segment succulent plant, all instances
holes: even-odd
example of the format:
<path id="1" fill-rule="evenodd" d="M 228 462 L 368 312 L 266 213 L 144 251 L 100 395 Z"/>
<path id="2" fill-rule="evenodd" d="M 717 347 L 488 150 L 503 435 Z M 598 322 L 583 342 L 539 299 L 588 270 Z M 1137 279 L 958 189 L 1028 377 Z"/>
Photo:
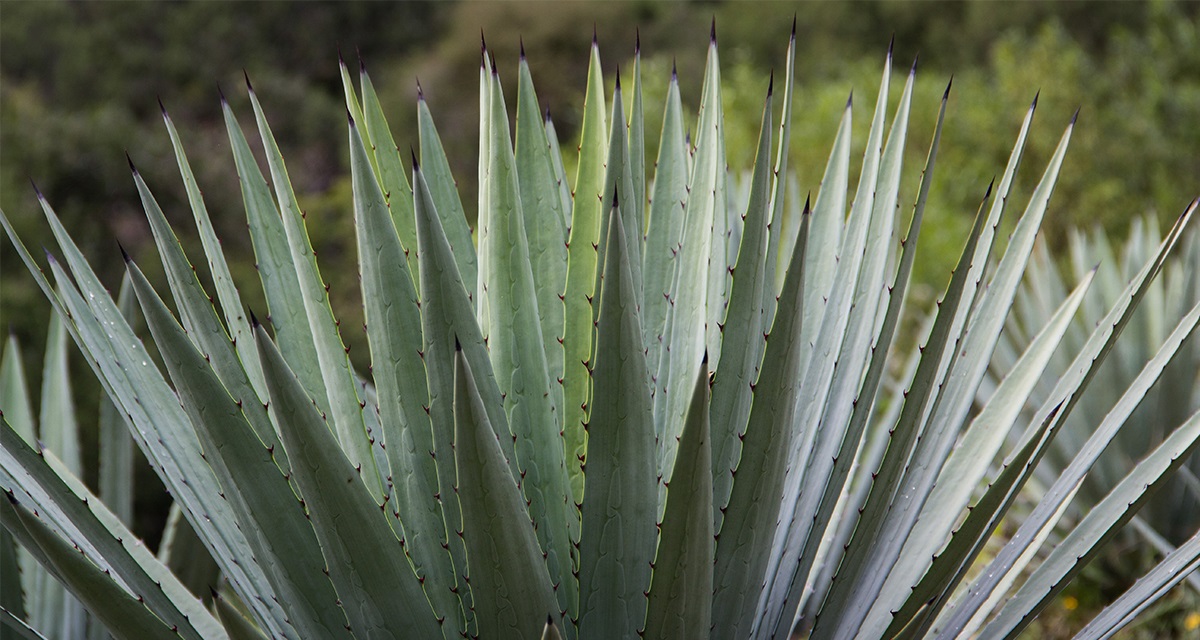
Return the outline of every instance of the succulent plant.
<path id="1" fill-rule="evenodd" d="M 142 448 L 225 579 L 212 613 L 163 567 L 51 452 L 4 426 L 0 473 L 3 527 L 118 637 L 788 637 L 799 621 L 815 637 L 958 637 L 981 624 L 984 637 L 1015 637 L 1196 446 L 1200 417 L 1193 415 L 1148 454 L 1000 606 L 998 589 L 1044 538 L 1020 533 L 971 581 L 968 574 L 1104 359 L 1197 207 L 1193 202 L 1086 342 L 1027 425 L 1021 409 L 1082 300 L 1088 278 L 1064 301 L 977 414 L 973 405 L 1051 195 L 1074 123 L 1068 127 L 1001 258 L 995 242 L 1034 113 L 1030 108 L 1003 176 L 990 187 L 902 394 L 885 386 L 934 167 L 949 93 L 947 86 L 908 230 L 901 234 L 898 197 L 916 65 L 909 74 L 890 128 L 884 123 L 893 73 L 889 51 L 855 194 L 849 199 L 851 106 L 848 102 L 816 200 L 801 207 L 786 198 L 795 46 L 787 53 L 777 138 L 774 80 L 769 81 L 745 211 L 729 206 L 717 41 L 713 26 L 694 149 L 687 144 L 677 80 L 670 81 L 653 180 L 647 180 L 640 58 L 633 59 L 630 112 L 619 79 L 608 112 L 597 44 L 593 41 L 576 176 L 567 180 L 551 121 L 542 117 L 524 55 L 519 66 L 515 145 L 497 67 L 486 47 L 480 71 L 479 204 L 472 230 L 423 95 L 418 104 L 420 151 L 407 172 L 365 69 L 358 90 L 343 64 L 358 251 L 371 369 L 357 372 L 347 357 L 306 225 L 261 103 L 249 89 L 269 174 L 263 174 L 228 103 L 223 106 L 269 314 L 258 320 L 244 309 L 174 126 L 163 111 L 216 292 L 209 297 L 144 180 L 134 171 L 179 320 L 128 256 L 130 281 L 166 373 L 147 351 L 45 200 L 41 203 L 64 258 L 49 257 L 52 285 L 1 214 L 0 222 Z M 1094 457 L 1087 448 L 1022 523 L 1035 533 L 1052 527 Z M 1019 419 L 1021 440 L 993 474 L 987 465 Z M 7 610 L 4 625 L 35 635 L 19 611 Z M 1123 415 L 1103 423 L 1093 440 L 1111 439 Z M 1179 345 L 1173 336 L 1152 360 L 1164 366 Z M 1135 405 L 1145 389 L 1131 384 L 1119 406 Z M 1193 309 L 1175 331 L 1190 334 L 1200 312 Z"/>
<path id="2" fill-rule="evenodd" d="M 1074 230 L 1068 238 L 1069 257 L 1061 265 L 1051 257 L 1045 243 L 1038 243 L 993 360 L 992 371 L 1006 371 L 1029 343 L 1031 333 L 1043 326 L 1070 286 L 1096 269 L 1095 281 L 1042 378 L 1030 396 L 1030 412 L 1049 395 L 1055 377 L 1065 370 L 1073 354 L 1163 237 L 1154 216 L 1134 218 L 1127 241 L 1117 246 L 1099 231 Z M 1182 248 L 1165 263 L 1162 276 L 1150 288 L 1126 335 L 1116 345 L 1116 352 L 1098 372 L 1097 378 L 1067 422 L 1036 473 L 1041 485 L 1048 485 L 1068 464 L 1125 389 L 1130 386 L 1179 321 L 1200 298 L 1200 236 L 1191 230 L 1181 241 Z M 1069 526 L 1102 499 L 1141 457 L 1200 407 L 1200 343 L 1194 335 L 1179 348 L 1179 353 L 1146 395 L 1080 487 L 1064 525 Z M 1130 523 L 1124 542 L 1106 554 L 1098 577 L 1112 586 L 1125 586 L 1150 567 L 1136 560 L 1140 552 L 1147 559 L 1169 553 L 1200 530 L 1200 457 L 1193 455 L 1177 472 L 1176 478 L 1147 504 Z M 1132 537 L 1142 541 L 1145 550 L 1131 554 Z M 993 376 L 980 390 L 983 396 L 1000 381 Z M 1188 578 L 1193 590 L 1200 592 L 1200 575 Z"/>

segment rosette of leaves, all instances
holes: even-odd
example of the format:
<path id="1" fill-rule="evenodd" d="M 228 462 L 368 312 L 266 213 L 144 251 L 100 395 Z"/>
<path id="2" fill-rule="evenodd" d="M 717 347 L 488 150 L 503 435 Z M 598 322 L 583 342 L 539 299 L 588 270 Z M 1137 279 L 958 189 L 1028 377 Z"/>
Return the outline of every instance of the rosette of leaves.
<path id="1" fill-rule="evenodd" d="M 1051 195 L 1073 127 L 1069 125 L 1001 256 L 995 241 L 1034 114 L 1027 113 L 1009 162 L 987 193 L 903 394 L 883 385 L 908 285 L 949 93 L 943 96 L 911 219 L 900 215 L 899 186 L 916 69 L 908 73 L 894 115 L 886 114 L 893 78 L 891 54 L 885 64 L 856 188 L 850 194 L 851 103 L 847 104 L 819 191 L 804 207 L 785 198 L 795 49 L 789 46 L 781 82 L 768 81 L 746 210 L 729 206 L 717 41 L 713 27 L 693 148 L 688 145 L 676 78 L 670 78 L 656 161 L 646 159 L 640 57 L 607 97 L 596 42 L 592 45 L 576 175 L 566 177 L 552 121 L 542 115 L 525 60 L 518 65 L 515 139 L 495 60 L 485 49 L 480 70 L 479 201 L 470 228 L 424 95 L 418 100 L 418 148 L 406 166 L 365 70 L 357 89 L 343 66 L 361 285 L 372 367 L 357 372 L 345 352 L 317 259 L 264 107 L 249 90 L 267 164 L 264 174 L 228 104 L 224 108 L 268 313 L 257 320 L 242 306 L 175 127 L 164 114 L 214 287 L 209 297 L 145 182 L 133 173 L 168 279 L 158 290 L 129 259 L 131 286 L 163 363 L 155 363 L 46 201 L 43 210 L 59 244 L 45 274 L 1 215 L 10 238 L 228 584 L 213 614 L 136 550 L 135 538 L 55 458 L 5 426 L 0 478 L 4 527 L 105 626 L 121 637 L 785 637 L 802 621 L 815 637 L 957 637 L 982 614 L 986 637 L 1013 637 L 1071 579 L 1195 446 L 1200 419 L 1192 417 L 1140 462 L 1001 607 L 990 596 L 1040 538 L 1017 536 L 973 582 L 967 575 L 1143 296 L 1195 209 L 1194 202 L 1154 252 L 1030 421 L 1019 413 L 1081 301 L 1086 281 L 1062 304 L 980 412 L 971 409 Z M 996 473 L 986 473 L 992 436 L 1017 428 L 1022 438 Z M 1024 522 L 1039 531 L 1056 523 L 1064 495 L 1050 491 Z M 1165 365 L 1179 344 L 1169 339 L 1152 361 Z M 35 635 L 18 610 L 4 624 Z M 1174 331 L 1189 334 L 1200 312 L 1192 310 Z M 1133 384 L 1121 402 L 1135 405 L 1143 390 Z"/>

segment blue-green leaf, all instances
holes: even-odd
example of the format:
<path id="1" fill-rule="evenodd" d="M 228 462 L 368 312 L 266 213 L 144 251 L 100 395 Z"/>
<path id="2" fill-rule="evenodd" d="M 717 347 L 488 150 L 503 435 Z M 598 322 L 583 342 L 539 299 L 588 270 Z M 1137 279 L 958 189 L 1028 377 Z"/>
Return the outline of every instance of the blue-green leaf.
<path id="1" fill-rule="evenodd" d="M 516 640 L 538 636 L 549 616 L 563 625 L 568 621 L 565 611 L 559 607 L 535 532 L 535 527 L 525 508 L 525 500 L 510 473 L 492 426 L 488 422 L 488 413 L 466 358 L 460 350 L 455 357 L 455 391 L 454 398 L 455 446 L 454 455 L 460 472 L 456 492 L 462 505 L 463 523 L 462 535 L 471 561 L 472 592 L 480 637 Z"/>
<path id="2" fill-rule="evenodd" d="M 608 219 L 608 250 L 601 279 L 596 354 L 592 370 L 594 385 L 592 409 L 587 427 L 588 449 L 585 465 L 585 499 L 582 507 L 583 525 L 580 542 L 580 639 L 635 636 L 644 620 L 657 538 L 657 479 L 651 405 L 638 306 L 623 225 L 618 216 L 618 197 Z"/>

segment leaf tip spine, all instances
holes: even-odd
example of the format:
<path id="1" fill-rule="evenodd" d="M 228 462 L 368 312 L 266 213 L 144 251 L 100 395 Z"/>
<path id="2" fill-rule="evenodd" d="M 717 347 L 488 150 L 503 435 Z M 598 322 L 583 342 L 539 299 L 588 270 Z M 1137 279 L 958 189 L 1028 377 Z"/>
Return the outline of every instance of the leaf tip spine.
<path id="1" fill-rule="evenodd" d="M 220 84 L 221 83 L 217 83 L 217 89 L 219 96 L 222 107 L 229 105 L 227 99 Z"/>
<path id="2" fill-rule="evenodd" d="M 635 28 L 635 56 L 640 56 L 640 26 Z"/>
<path id="3" fill-rule="evenodd" d="M 805 204 L 803 210 L 803 215 L 811 215 L 811 190 L 806 196 Z"/>
<path id="4" fill-rule="evenodd" d="M 247 70 L 243 67 L 243 74 L 247 89 L 253 95 L 254 90 L 250 79 Z"/>
<path id="5" fill-rule="evenodd" d="M 1040 95 L 1040 87 L 1036 92 L 1033 100 L 1031 104 L 1029 109 L 1031 112 L 1035 110 L 1037 106 Z"/>
<path id="6" fill-rule="evenodd" d="M 797 26 L 797 15 L 795 12 L 793 15 L 793 20 L 791 30 L 791 35 L 790 37 L 792 42 L 794 42 L 796 38 Z"/>
<path id="7" fill-rule="evenodd" d="M 117 245 L 119 250 L 126 265 L 128 265 L 133 262 L 131 257 L 121 243 L 117 240 Z"/>
<path id="8" fill-rule="evenodd" d="M 889 63 L 892 59 L 893 55 L 895 40 L 895 34 L 893 31 L 889 44 L 887 54 L 887 59 Z"/>
<path id="9" fill-rule="evenodd" d="M 420 82 L 419 77 L 416 77 L 417 98 L 419 102 L 423 102 L 424 100 L 423 88 Z"/>
<path id="10" fill-rule="evenodd" d="M 773 93 L 774 71 L 773 67 L 772 67 L 769 78 L 769 82 L 767 92 L 767 99 L 770 99 Z"/>
<path id="11" fill-rule="evenodd" d="M 252 329 L 256 329 L 262 326 L 256 315 L 251 308 L 247 307 L 247 312 L 249 316 L 251 321 L 251 325 Z"/>
<path id="12" fill-rule="evenodd" d="M 131 172 L 135 176 L 139 176 L 138 171 L 132 160 L 128 150 L 125 150 L 125 156 L 127 160 L 128 165 Z"/>
<path id="13" fill-rule="evenodd" d="M 953 74 L 951 74 L 942 98 L 944 104 L 948 99 L 954 79 Z"/>
<path id="14" fill-rule="evenodd" d="M 714 47 L 717 43 L 716 20 L 714 14 L 711 21 L 710 34 L 710 44 Z"/>
<path id="15" fill-rule="evenodd" d="M 910 69 L 910 76 L 915 75 L 918 66 L 919 60 L 919 52 L 914 56 L 914 60 Z"/>
<path id="16" fill-rule="evenodd" d="M 592 44 L 593 48 L 598 48 L 598 36 L 597 23 L 593 21 L 593 33 Z"/>
<path id="17" fill-rule="evenodd" d="M 526 61 L 526 54 L 523 42 L 523 36 L 519 36 L 519 61 Z"/>
<path id="18" fill-rule="evenodd" d="M 462 349 L 462 345 L 456 332 L 454 337 L 455 343 L 455 353 L 461 353 Z"/>
<path id="19" fill-rule="evenodd" d="M 168 118 L 167 110 L 164 104 L 160 95 L 156 95 L 156 99 L 160 108 L 160 112 L 164 118 Z"/>
<path id="20" fill-rule="evenodd" d="M 414 172 L 420 174 L 420 169 L 418 159 L 414 148 L 410 144 L 410 150 L 412 163 Z"/>
<path id="21" fill-rule="evenodd" d="M 32 187 L 39 202 L 45 202 L 45 198 L 43 194 L 31 176 L 29 180 Z"/>
<path id="22" fill-rule="evenodd" d="M 1073 127 L 1077 121 L 1082 105 L 1079 105 L 1075 111 L 1071 119 L 1069 126 Z"/>
<path id="23" fill-rule="evenodd" d="M 853 99 L 853 90 L 851 90 L 847 100 L 845 109 L 848 110 L 852 109 Z"/>

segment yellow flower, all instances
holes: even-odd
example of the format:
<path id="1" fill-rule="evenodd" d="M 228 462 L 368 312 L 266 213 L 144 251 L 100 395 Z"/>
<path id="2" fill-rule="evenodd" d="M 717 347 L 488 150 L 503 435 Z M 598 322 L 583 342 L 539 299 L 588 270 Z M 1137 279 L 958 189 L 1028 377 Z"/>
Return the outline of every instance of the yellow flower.
<path id="1" fill-rule="evenodd" d="M 1062 603 L 1064 608 L 1069 611 L 1073 611 L 1078 608 L 1079 602 L 1077 598 L 1073 596 L 1064 596 Z"/>
<path id="2" fill-rule="evenodd" d="M 1192 612 L 1184 619 L 1184 628 L 1189 631 L 1193 630 L 1200 629 L 1200 613 Z"/>

